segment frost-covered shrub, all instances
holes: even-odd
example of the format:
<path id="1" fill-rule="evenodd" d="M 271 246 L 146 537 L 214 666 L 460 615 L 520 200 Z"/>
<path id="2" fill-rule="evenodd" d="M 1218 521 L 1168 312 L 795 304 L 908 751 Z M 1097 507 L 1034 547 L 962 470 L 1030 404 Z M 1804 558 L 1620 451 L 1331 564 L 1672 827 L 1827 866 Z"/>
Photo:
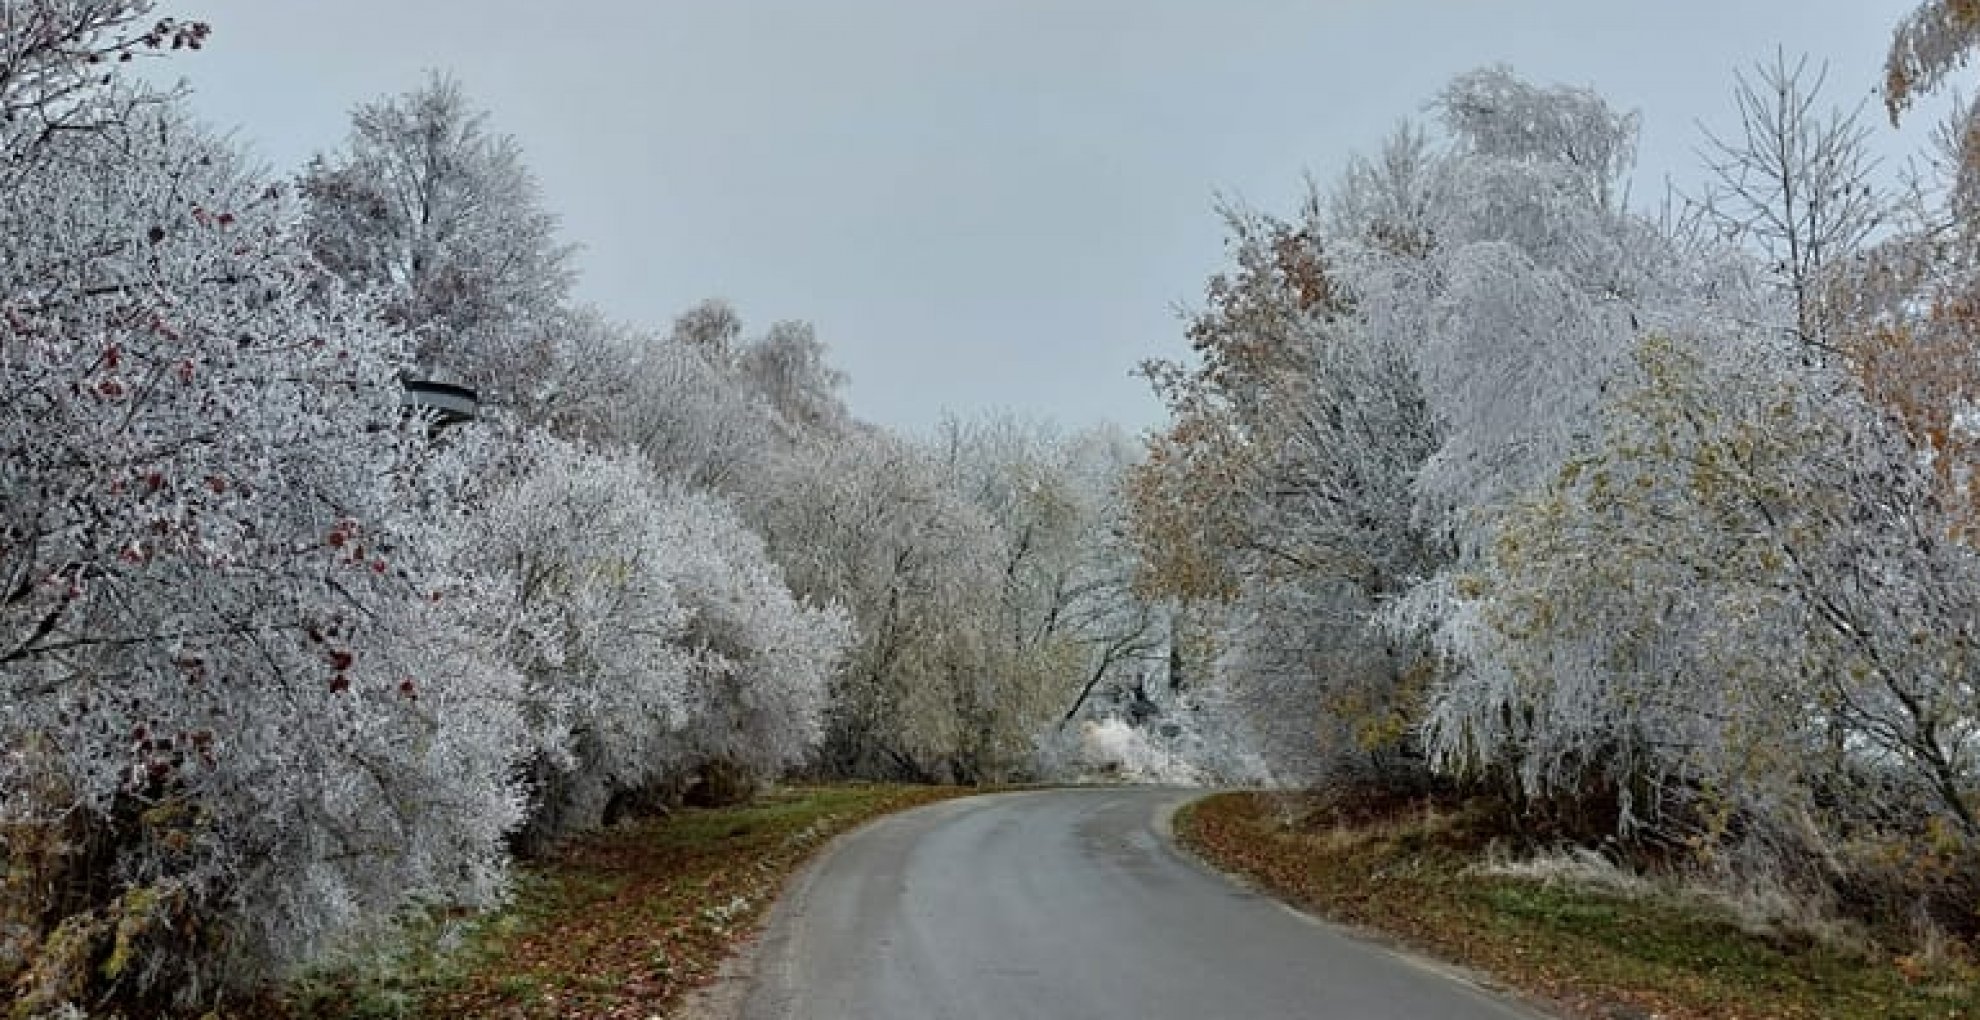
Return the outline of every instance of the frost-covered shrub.
<path id="1" fill-rule="evenodd" d="M 678 787 L 704 764 L 717 760 L 753 779 L 769 778 L 800 759 L 818 740 L 825 684 L 849 636 L 841 613 L 804 607 L 793 598 L 757 540 L 718 496 L 684 492 L 663 483 L 633 454 L 600 453 L 538 436 L 518 450 L 497 449 L 490 473 L 520 476 L 490 495 L 485 513 L 460 547 L 464 562 L 508 591 L 505 612 L 482 626 L 504 634 L 508 657 L 528 680 L 523 714 L 534 734 L 536 806 L 530 834 L 537 839 L 599 825 L 619 798 L 649 796 L 660 786 Z"/>
<path id="2" fill-rule="evenodd" d="M 1107 713 L 1073 726 L 1053 726 L 1037 737 L 1033 771 L 1043 779 L 1062 781 L 1120 780 L 1185 785 L 1228 786 L 1276 786 L 1285 779 L 1271 775 L 1246 726 L 1215 698 L 1185 695 L 1161 706 L 1158 714 L 1138 722 Z"/>
<path id="3" fill-rule="evenodd" d="M 710 494 L 671 493 L 661 533 L 671 553 L 666 565 L 677 596 L 690 613 L 681 641 L 694 657 L 689 672 L 688 721 L 678 740 L 682 754 L 696 767 L 716 764 L 739 771 L 749 781 L 767 780 L 800 763 L 822 737 L 829 681 L 854 637 L 849 617 L 837 606 L 817 608 L 801 604 L 790 592 L 759 537 L 747 529 L 727 502 Z"/>
<path id="4" fill-rule="evenodd" d="M 1152 741 L 1146 732 L 1117 717 L 1082 723 L 1080 730 L 1080 757 L 1089 771 L 1135 781 L 1190 785 L 1200 781 L 1200 774 L 1190 763 Z"/>
<path id="5" fill-rule="evenodd" d="M 675 764 L 666 757 L 665 736 L 686 722 L 690 656 L 680 642 L 689 615 L 675 596 L 664 562 L 672 551 L 659 532 L 662 508 L 643 469 L 628 460 L 593 455 L 552 440 L 536 439 L 521 454 L 498 450 L 498 473 L 517 472 L 521 477 L 490 495 L 476 531 L 461 542 L 462 567 L 493 578 L 505 593 L 500 616 L 480 625 L 503 635 L 506 657 L 527 680 L 521 711 L 535 745 L 532 831 L 541 837 L 599 824 L 614 793 L 659 781 Z"/>

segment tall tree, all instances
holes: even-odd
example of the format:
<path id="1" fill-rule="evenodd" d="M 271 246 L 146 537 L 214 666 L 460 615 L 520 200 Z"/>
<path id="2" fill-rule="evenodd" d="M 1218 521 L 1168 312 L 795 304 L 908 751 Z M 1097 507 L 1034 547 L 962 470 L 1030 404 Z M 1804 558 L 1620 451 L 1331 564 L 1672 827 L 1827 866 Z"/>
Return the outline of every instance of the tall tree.
<path id="1" fill-rule="evenodd" d="M 1938 181 L 1924 181 L 1895 233 L 1870 251 L 1862 266 L 1846 279 L 1847 320 L 1846 353 L 1869 395 L 1901 422 L 1914 449 L 1935 470 L 1941 499 L 1958 510 L 1951 527 L 1970 544 L 1980 532 L 1979 443 L 1967 422 L 1980 398 L 1980 264 L 1973 253 L 1980 227 L 1980 109 L 1970 104 L 1954 111 L 1936 135 Z M 1888 56 L 1886 100 L 1893 122 L 1922 94 L 1940 87 L 1980 43 L 1980 9 L 1962 0 L 1927 0 L 1899 24 Z"/>
<path id="2" fill-rule="evenodd" d="M 828 436 L 845 430 L 851 419 L 837 392 L 847 381 L 846 375 L 829 364 L 826 348 L 809 323 L 792 321 L 778 323 L 739 352 L 735 365 L 740 376 L 767 401 L 786 437 Z"/>
<path id="3" fill-rule="evenodd" d="M 552 317 L 567 295 L 572 278 L 569 247 L 556 240 L 557 219 L 543 208 L 537 184 L 523 164 L 520 146 L 511 136 L 494 134 L 454 80 L 437 75 L 410 93 L 361 105 L 353 112 L 351 134 L 344 148 L 315 158 L 301 180 L 308 207 L 306 230 L 317 259 L 348 283 L 384 293 L 388 318 L 417 337 L 419 357 L 428 367 L 500 393 L 515 344 L 532 326 Z"/>
<path id="4" fill-rule="evenodd" d="M 1820 352 L 1834 352 L 1837 343 L 1831 294 L 1837 266 L 1847 267 L 1887 214 L 1881 192 L 1872 185 L 1876 162 L 1868 147 L 1868 128 L 1861 121 L 1861 103 L 1855 109 L 1819 109 L 1828 67 L 1811 68 L 1806 56 L 1791 64 L 1778 52 L 1773 61 L 1736 75 L 1734 100 L 1739 122 L 1738 134 L 1722 136 L 1707 131 L 1708 164 L 1714 178 L 1703 199 L 1705 213 L 1727 238 L 1754 246 L 1771 274 L 1788 293 L 1794 316 L 1792 331 L 1803 345 Z"/>

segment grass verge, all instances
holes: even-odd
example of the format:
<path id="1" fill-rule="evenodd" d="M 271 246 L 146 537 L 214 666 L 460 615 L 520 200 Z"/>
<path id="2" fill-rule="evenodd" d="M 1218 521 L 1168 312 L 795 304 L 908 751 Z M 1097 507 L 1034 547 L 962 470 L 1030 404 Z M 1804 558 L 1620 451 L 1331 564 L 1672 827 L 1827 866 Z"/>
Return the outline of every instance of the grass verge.
<path id="1" fill-rule="evenodd" d="M 1217 794 L 1186 807 L 1176 820 L 1178 838 L 1201 857 L 1323 917 L 1369 930 L 1488 975 L 1570 1016 L 1612 1020 L 1657 1017 L 1673 1020 L 1804 1018 L 1843 1020 L 1924 1020 L 1928 1018 L 1980 1018 L 1980 969 L 1953 959 L 1923 967 L 1915 957 L 1893 955 L 1868 940 L 1854 948 L 1841 948 L 1783 930 L 1749 930 L 1729 909 L 1671 891 L 1623 893 L 1477 871 L 1489 840 L 1482 814 L 1460 805 L 1398 805 L 1353 817 L 1310 813 L 1272 794 Z"/>
<path id="2" fill-rule="evenodd" d="M 475 918 L 436 916 L 410 927 L 404 938 L 346 965 L 299 981 L 284 998 L 254 1011 L 267 1018 L 323 1017 L 338 1020 L 439 1017 L 534 1018 L 659 1016 L 709 978 L 738 942 L 753 933 L 787 878 L 831 837 L 887 813 L 975 791 L 950 788 L 841 785 L 779 789 L 744 807 L 689 810 L 572 840 L 548 858 L 522 870 L 514 903 L 502 913 Z"/>

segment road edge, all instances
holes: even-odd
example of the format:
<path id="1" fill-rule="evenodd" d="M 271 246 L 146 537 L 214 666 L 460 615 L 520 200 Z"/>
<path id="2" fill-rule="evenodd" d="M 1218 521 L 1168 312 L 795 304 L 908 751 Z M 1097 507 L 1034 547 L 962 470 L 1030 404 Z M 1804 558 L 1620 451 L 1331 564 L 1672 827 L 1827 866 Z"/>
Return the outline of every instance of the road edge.
<path id="1" fill-rule="evenodd" d="M 787 922 L 824 866 L 851 840 L 872 829 L 907 816 L 952 805 L 964 804 L 1009 791 L 988 790 L 955 796 L 878 815 L 854 827 L 833 835 L 779 886 L 771 907 L 748 934 L 722 962 L 712 980 L 690 993 L 667 1014 L 668 1020 L 744 1020 L 752 993 L 756 991 L 766 952 L 787 942 L 793 926 Z"/>
<path id="2" fill-rule="evenodd" d="M 1338 936 L 1379 950 L 1414 968 L 1531 1015 L 1532 1020 L 1566 1020 L 1556 1004 L 1536 997 L 1485 972 L 1430 955 L 1395 936 L 1379 929 L 1337 921 L 1311 912 L 1282 897 L 1242 873 L 1226 869 L 1187 844 L 1177 833 L 1174 821 L 1183 810 L 1216 794 L 1270 791 L 1247 788 L 1203 788 L 1157 808 L 1150 824 L 1177 857 L 1200 871 L 1276 904 L 1279 908 L 1309 924 Z"/>

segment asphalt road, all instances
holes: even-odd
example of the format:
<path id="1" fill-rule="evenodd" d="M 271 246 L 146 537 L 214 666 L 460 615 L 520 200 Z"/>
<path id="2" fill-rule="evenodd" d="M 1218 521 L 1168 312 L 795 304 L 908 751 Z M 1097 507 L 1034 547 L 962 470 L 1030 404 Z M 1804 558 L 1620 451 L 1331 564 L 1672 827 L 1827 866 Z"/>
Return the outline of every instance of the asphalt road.
<path id="1" fill-rule="evenodd" d="M 891 817 L 848 837 L 794 885 L 772 915 L 743 1020 L 1289 1020 L 1302 1017 L 1353 1020 L 1533 1020 L 1536 1015 L 1500 1001 L 1429 965 L 1359 942 L 1230 882 L 1177 853 L 1158 819 L 1192 796 L 1189 792 L 1126 788 L 1027 792 L 950 801 Z"/>

